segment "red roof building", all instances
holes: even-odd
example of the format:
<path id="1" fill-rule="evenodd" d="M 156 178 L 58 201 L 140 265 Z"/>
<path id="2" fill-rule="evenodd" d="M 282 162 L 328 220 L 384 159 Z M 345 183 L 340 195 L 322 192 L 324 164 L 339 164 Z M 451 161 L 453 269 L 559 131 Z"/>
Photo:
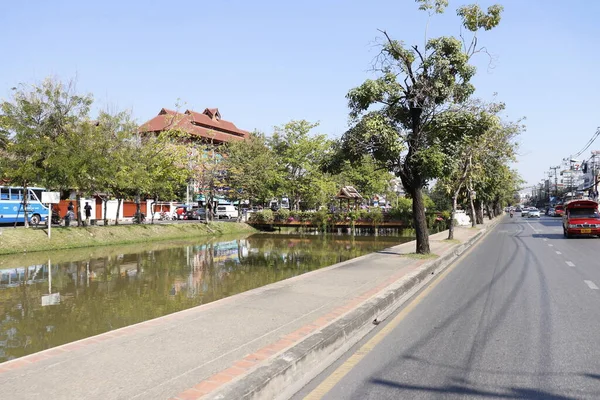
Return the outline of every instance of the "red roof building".
<path id="1" fill-rule="evenodd" d="M 207 108 L 201 113 L 190 110 L 181 113 L 163 108 L 158 115 L 140 126 L 140 132 L 145 133 L 154 132 L 156 133 L 168 130 L 178 130 L 183 131 L 206 142 L 211 142 L 215 144 L 220 144 L 240 140 L 248 138 L 249 132 L 239 129 L 231 122 L 221 119 L 221 114 L 217 108 Z"/>

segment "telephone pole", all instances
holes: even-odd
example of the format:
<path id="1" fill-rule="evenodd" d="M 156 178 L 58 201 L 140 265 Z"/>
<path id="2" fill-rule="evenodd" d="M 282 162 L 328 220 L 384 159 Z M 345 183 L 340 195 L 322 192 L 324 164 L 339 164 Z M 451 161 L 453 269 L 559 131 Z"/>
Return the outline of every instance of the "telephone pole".
<path id="1" fill-rule="evenodd" d="M 554 171 L 555 183 L 555 201 L 558 196 L 557 176 L 557 170 L 560 169 L 560 166 L 555 166 L 557 167 L 550 167 L 550 169 Z"/>

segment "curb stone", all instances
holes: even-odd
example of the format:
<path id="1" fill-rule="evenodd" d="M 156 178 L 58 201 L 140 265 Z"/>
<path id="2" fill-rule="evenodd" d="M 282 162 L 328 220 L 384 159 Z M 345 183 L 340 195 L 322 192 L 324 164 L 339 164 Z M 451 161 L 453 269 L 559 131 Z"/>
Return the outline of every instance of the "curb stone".
<path id="1" fill-rule="evenodd" d="M 425 262 L 417 271 L 404 277 L 393 283 L 352 311 L 311 334 L 300 342 L 269 360 L 263 365 L 211 393 L 207 394 L 204 399 L 220 400 L 231 399 L 287 399 L 293 395 L 363 337 L 377 326 L 371 323 L 376 318 L 382 321 L 401 306 L 432 279 L 455 261 L 459 256 L 476 243 L 496 226 L 503 217 L 499 216 L 465 242 L 457 245 L 445 255 L 433 260 Z"/>

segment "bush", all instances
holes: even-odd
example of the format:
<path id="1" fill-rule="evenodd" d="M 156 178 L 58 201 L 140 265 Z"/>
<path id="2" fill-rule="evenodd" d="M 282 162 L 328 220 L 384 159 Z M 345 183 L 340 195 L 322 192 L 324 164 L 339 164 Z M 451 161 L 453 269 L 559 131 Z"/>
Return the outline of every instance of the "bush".
<path id="1" fill-rule="evenodd" d="M 279 209 L 275 214 L 274 218 L 275 218 L 276 221 L 281 222 L 287 222 L 290 216 L 290 211 L 287 209 Z"/>
<path id="2" fill-rule="evenodd" d="M 249 221 L 251 223 L 268 224 L 274 222 L 274 216 L 272 211 L 268 209 L 252 213 L 250 216 Z"/>
<path id="3" fill-rule="evenodd" d="M 328 213 L 324 210 L 319 211 L 311 213 L 311 223 L 318 227 L 322 230 L 325 230 L 327 226 L 329 217 Z"/>
<path id="4" fill-rule="evenodd" d="M 383 222 L 383 214 L 380 208 L 372 208 L 367 214 L 367 219 L 375 225 L 377 225 Z"/>

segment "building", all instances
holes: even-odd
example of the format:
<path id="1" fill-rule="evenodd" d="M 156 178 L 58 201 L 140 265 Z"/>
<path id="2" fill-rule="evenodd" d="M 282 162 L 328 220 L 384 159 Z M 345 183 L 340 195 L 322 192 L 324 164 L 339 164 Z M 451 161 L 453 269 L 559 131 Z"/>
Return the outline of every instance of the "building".
<path id="1" fill-rule="evenodd" d="M 234 123 L 222 119 L 218 108 L 207 108 L 201 113 L 187 109 L 184 113 L 182 113 L 164 108 L 160 110 L 157 116 L 141 125 L 140 132 L 144 133 L 148 133 L 152 132 L 157 133 L 168 130 L 179 130 L 187 133 L 207 143 L 219 144 L 246 139 L 250 133 L 236 127 Z"/>

